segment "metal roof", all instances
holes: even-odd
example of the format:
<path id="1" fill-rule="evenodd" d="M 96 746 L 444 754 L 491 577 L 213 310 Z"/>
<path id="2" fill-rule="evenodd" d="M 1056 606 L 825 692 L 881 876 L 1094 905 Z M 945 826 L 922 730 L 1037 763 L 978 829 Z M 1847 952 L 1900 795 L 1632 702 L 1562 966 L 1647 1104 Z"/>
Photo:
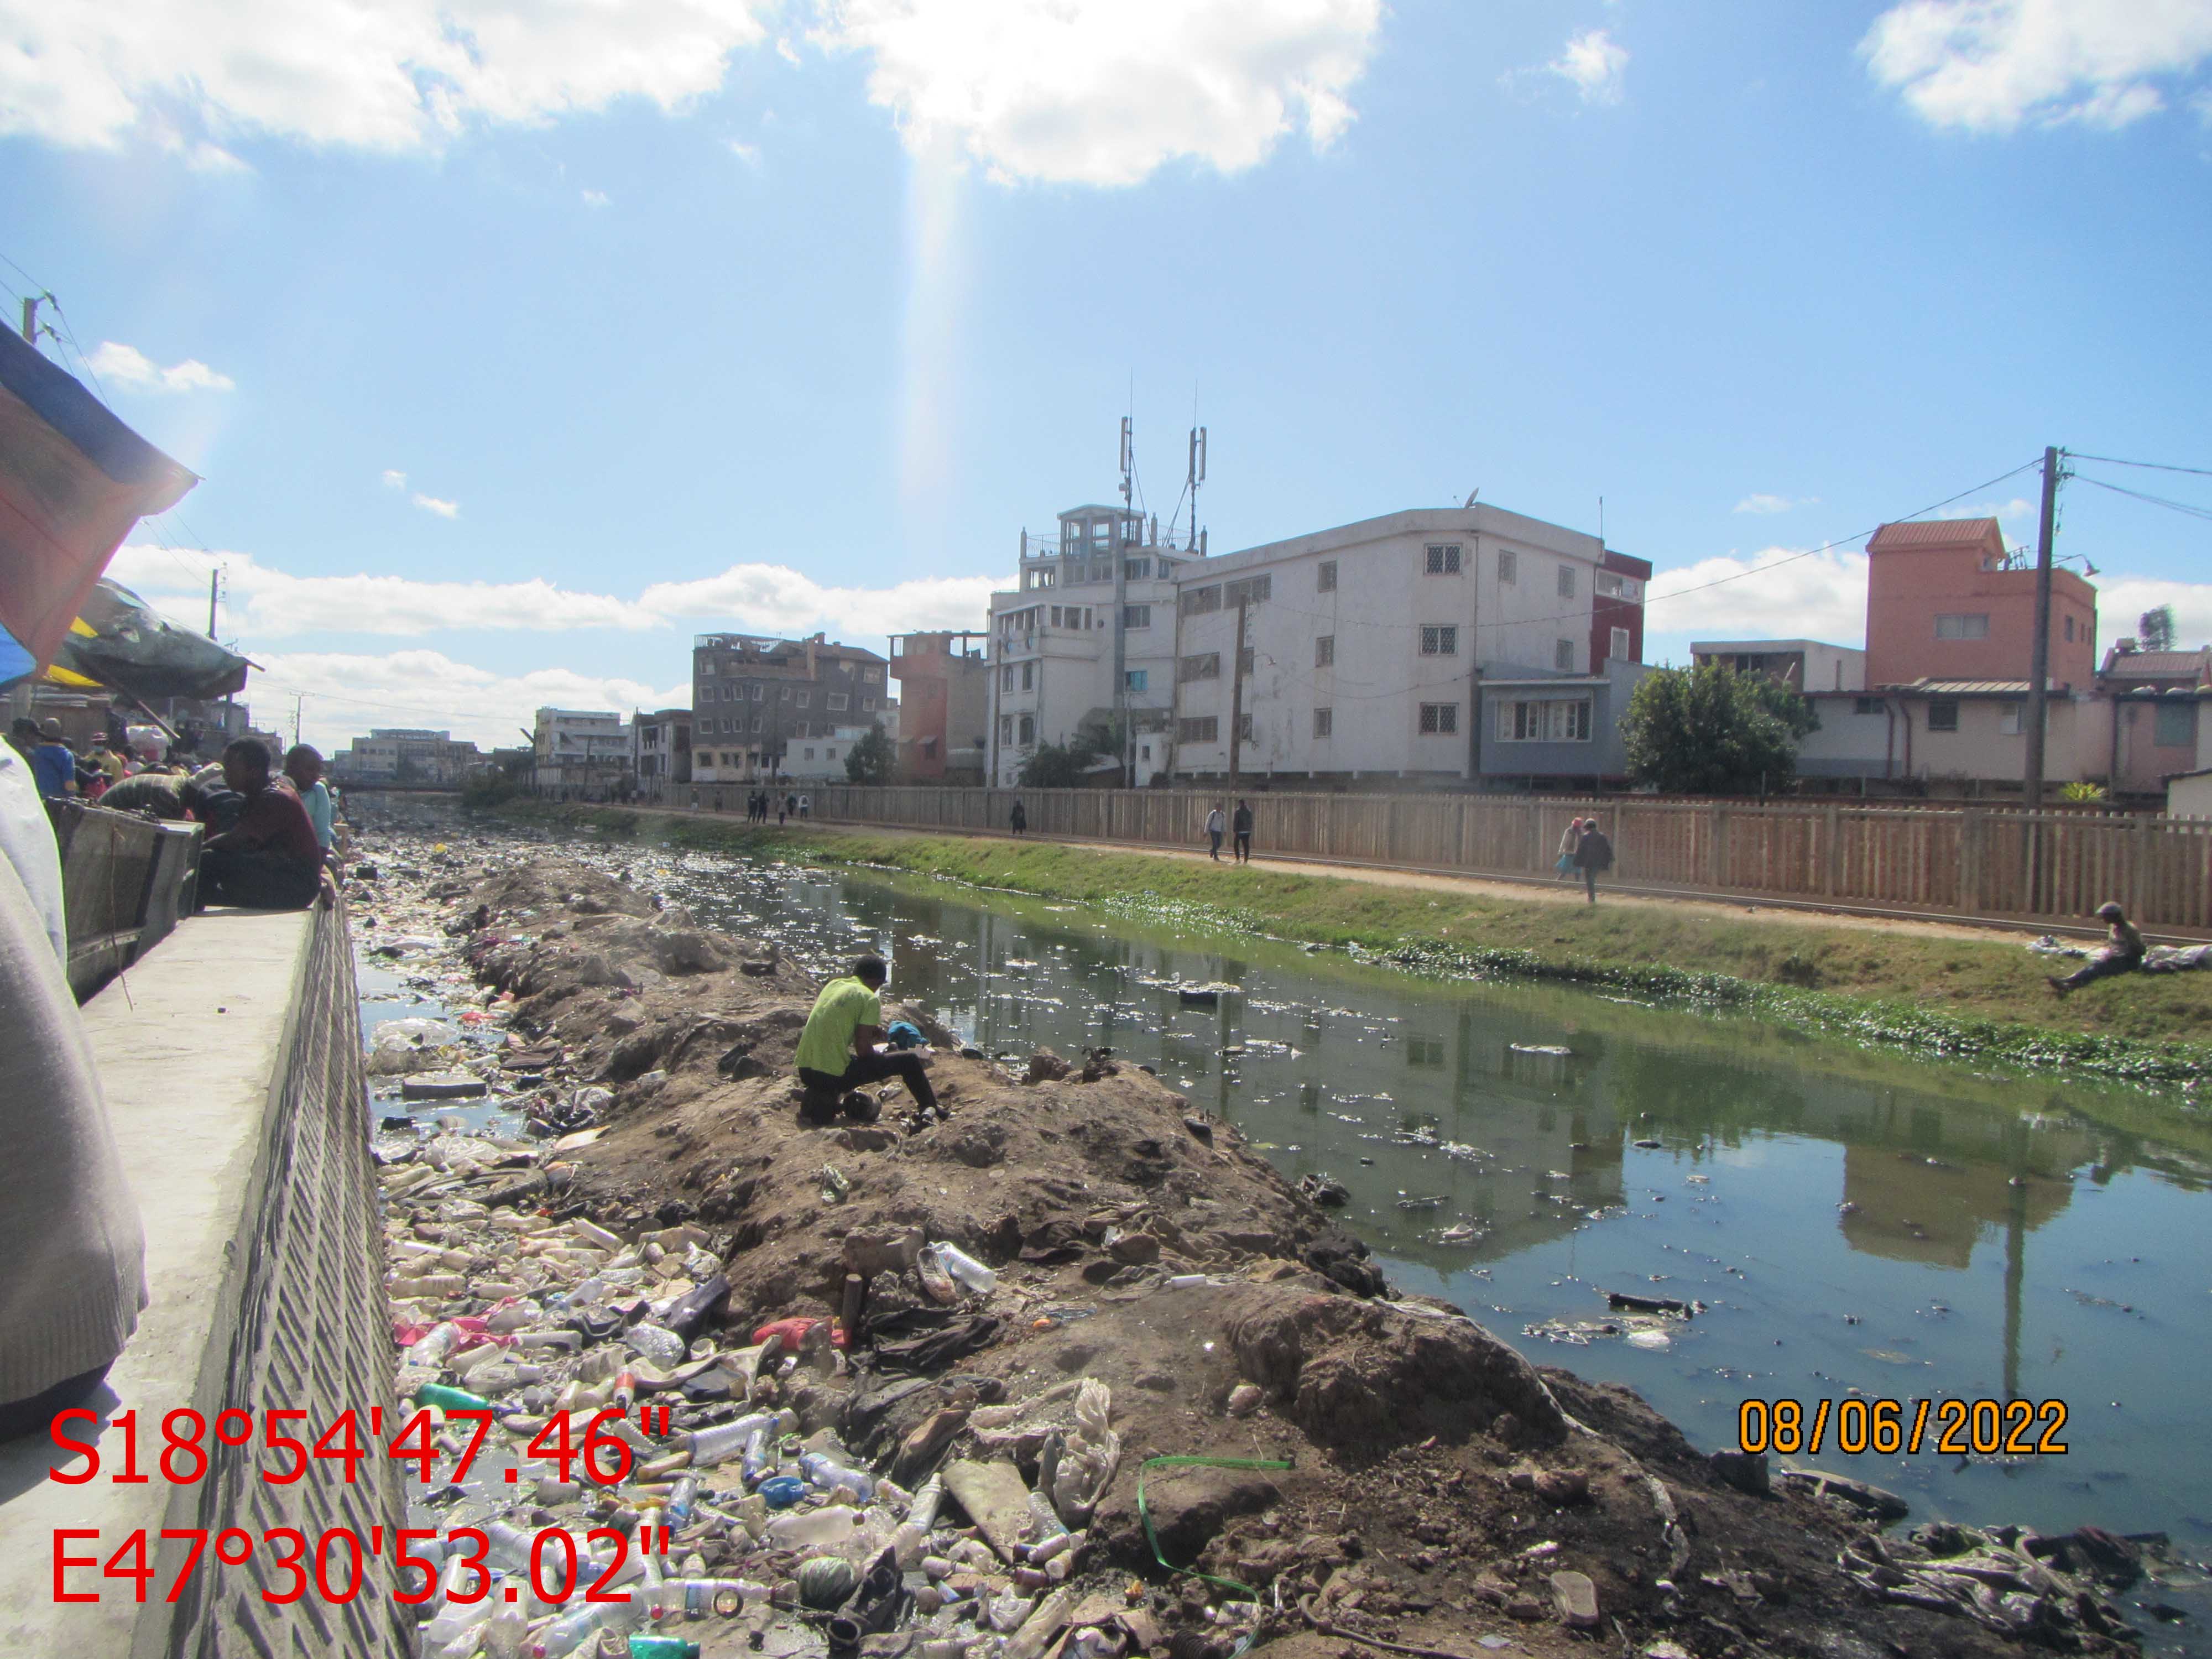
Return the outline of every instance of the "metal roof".
<path id="1" fill-rule="evenodd" d="M 1955 547 L 1993 541 L 2002 547 L 2002 532 L 1996 518 L 1948 520 L 1927 520 L 1885 523 L 1877 529 L 1869 544 L 1869 552 L 1934 547 Z"/>
<path id="2" fill-rule="evenodd" d="M 1949 698 L 1987 696 L 2024 698 L 2029 695 L 2030 684 L 2027 680 L 1938 680 L 1924 678 L 1911 684 L 1885 687 L 1885 690 L 1899 695 Z"/>
<path id="3" fill-rule="evenodd" d="M 2200 650 L 2166 652 L 2114 652 L 2109 655 L 2104 672 L 2117 678 L 2196 678 L 2205 671 L 2207 653 Z"/>

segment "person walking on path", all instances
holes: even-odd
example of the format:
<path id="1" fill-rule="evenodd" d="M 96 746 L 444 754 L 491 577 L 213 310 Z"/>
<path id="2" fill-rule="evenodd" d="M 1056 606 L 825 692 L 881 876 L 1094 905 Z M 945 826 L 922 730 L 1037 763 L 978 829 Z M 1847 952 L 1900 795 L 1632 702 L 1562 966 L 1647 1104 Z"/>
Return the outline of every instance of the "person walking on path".
<path id="1" fill-rule="evenodd" d="M 1210 857 L 1215 861 L 1218 861 L 1219 850 L 1222 844 L 1226 826 L 1224 816 L 1219 805 L 1216 805 L 1210 811 L 1205 823 L 1205 829 L 1210 841 Z"/>
<path id="2" fill-rule="evenodd" d="M 1023 802 L 1018 798 L 1013 802 L 1010 814 L 1009 823 L 1012 835 L 1019 838 L 1025 834 L 1028 822 L 1025 808 Z"/>
<path id="3" fill-rule="evenodd" d="M 889 977 L 886 965 L 879 957 L 864 956 L 854 961 L 848 975 L 830 981 L 820 992 L 802 1031 L 795 1057 L 798 1076 L 807 1094 L 801 1113 L 815 1119 L 826 1118 L 852 1091 L 894 1076 L 902 1080 L 923 1116 L 944 1116 L 919 1054 L 878 1050 L 887 1036 L 882 1027 L 881 993 Z M 874 1105 L 863 1096 L 864 1111 Z"/>
<path id="4" fill-rule="evenodd" d="M 798 799 L 798 812 L 801 822 L 808 822 L 811 817 L 811 793 L 801 793 Z"/>
<path id="5" fill-rule="evenodd" d="M 2049 979 L 2053 991 L 2062 998 L 2070 991 L 2098 979 L 2138 970 L 2143 964 L 2147 949 L 2139 931 L 2127 921 L 2122 906 L 2109 901 L 2099 907 L 2095 915 L 2107 923 L 2106 943 L 2091 953 L 2084 965 L 2070 975 Z"/>
<path id="6" fill-rule="evenodd" d="M 1556 868 L 1560 879 L 1571 879 L 1576 867 L 1576 854 L 1583 832 L 1584 822 L 1581 817 L 1574 817 L 1564 831 L 1559 845 Z"/>
<path id="7" fill-rule="evenodd" d="M 1251 838 L 1255 823 L 1254 814 L 1248 800 L 1241 800 L 1232 819 L 1233 855 L 1237 863 L 1249 863 L 1250 859 Z"/>
<path id="8" fill-rule="evenodd" d="M 1600 828 L 1595 817 L 1584 821 L 1583 832 L 1577 843 L 1573 863 L 1583 873 L 1589 902 L 1595 904 L 1596 878 L 1599 874 L 1610 869 L 1613 860 L 1613 851 L 1611 842 Z"/>

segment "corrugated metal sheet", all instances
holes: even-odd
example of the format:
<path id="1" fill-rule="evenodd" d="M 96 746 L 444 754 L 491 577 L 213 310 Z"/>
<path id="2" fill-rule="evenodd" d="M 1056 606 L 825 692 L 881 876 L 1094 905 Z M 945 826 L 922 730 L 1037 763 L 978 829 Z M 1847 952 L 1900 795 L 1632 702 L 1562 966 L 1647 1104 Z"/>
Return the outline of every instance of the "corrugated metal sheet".
<path id="1" fill-rule="evenodd" d="M 1869 543 L 1869 552 L 1978 544 L 1988 540 L 2002 546 L 2002 536 L 1997 520 L 1992 518 L 1920 520 L 1887 523 L 1880 526 Z"/>
<path id="2" fill-rule="evenodd" d="M 2029 683 L 2026 681 L 1923 679 L 1905 685 L 1887 688 L 1893 692 L 1905 696 L 1952 698 L 1984 696 L 2026 697 L 2029 692 Z"/>
<path id="3" fill-rule="evenodd" d="M 2116 653 L 2108 659 L 2106 672 L 2118 678 L 2197 678 L 2205 669 L 2205 655 L 2200 652 L 2140 652 Z"/>

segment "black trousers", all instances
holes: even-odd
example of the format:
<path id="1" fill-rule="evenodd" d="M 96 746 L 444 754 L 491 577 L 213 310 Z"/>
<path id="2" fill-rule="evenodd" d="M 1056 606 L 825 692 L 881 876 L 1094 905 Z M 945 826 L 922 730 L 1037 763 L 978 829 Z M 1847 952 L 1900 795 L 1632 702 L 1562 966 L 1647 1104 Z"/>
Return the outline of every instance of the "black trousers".
<path id="1" fill-rule="evenodd" d="M 2100 950 L 2092 953 L 2083 966 L 2073 973 L 2053 981 L 2057 986 L 2069 990 L 2099 979 L 2136 971 L 2142 967 L 2143 958 L 2139 956 L 2122 954 Z"/>
<path id="2" fill-rule="evenodd" d="M 199 903 L 276 910 L 304 908 L 314 902 L 319 888 L 320 860 L 311 862 L 267 851 L 210 848 L 202 854 L 198 890 Z"/>
<path id="3" fill-rule="evenodd" d="M 1249 861 L 1251 850 L 1251 831 L 1238 831 L 1234 836 L 1234 854 L 1237 859 L 1242 861 Z"/>
<path id="4" fill-rule="evenodd" d="M 808 1067 L 799 1067 L 799 1078 L 811 1096 L 825 1096 L 832 1102 L 843 1093 L 895 1077 L 901 1080 L 920 1106 L 926 1109 L 935 1109 L 937 1101 L 921 1056 L 911 1053 L 893 1053 L 886 1054 L 854 1055 L 842 1076 Z"/>

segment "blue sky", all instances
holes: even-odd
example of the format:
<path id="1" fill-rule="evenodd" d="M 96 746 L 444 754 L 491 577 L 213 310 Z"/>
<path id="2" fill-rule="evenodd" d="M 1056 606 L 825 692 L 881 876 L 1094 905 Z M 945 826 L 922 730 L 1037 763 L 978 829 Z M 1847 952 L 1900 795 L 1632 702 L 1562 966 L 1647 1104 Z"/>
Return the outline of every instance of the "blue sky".
<path id="1" fill-rule="evenodd" d="M 121 554 L 115 573 L 203 619 L 209 563 L 228 569 L 231 635 L 268 667 L 253 699 L 327 745 L 374 724 L 428 724 L 501 741 L 542 701 L 602 708 L 683 698 L 695 629 L 826 630 L 878 649 L 891 629 L 975 623 L 1024 528 L 1113 489 L 1116 422 L 1133 407 L 1144 498 L 1165 520 L 1176 505 L 1193 406 L 1212 433 L 1202 519 L 1219 551 L 1399 508 L 1483 499 L 1585 530 L 1658 565 L 1656 593 L 1754 572 L 1650 613 L 1655 660 L 1699 635 L 1857 636 L 1863 576 L 1849 550 L 1756 568 L 1959 494 L 2031 539 L 2033 477 L 1978 487 L 2057 443 L 2094 454 L 2212 467 L 2212 359 L 2203 295 L 2212 237 L 2212 0 L 1926 0 L 1789 8 L 1644 0 L 1062 0 L 1050 9 L 980 0 L 122 0 L 61 9 L 0 0 L 0 284 L 60 297 L 52 353 L 207 481 Z M 2100 566 L 2107 640 L 2170 599 L 2190 640 L 2212 636 L 2211 524 L 2074 481 L 2064 492 L 2061 547 Z M 2212 504 L 2212 478 L 2082 464 L 2082 477 Z"/>

